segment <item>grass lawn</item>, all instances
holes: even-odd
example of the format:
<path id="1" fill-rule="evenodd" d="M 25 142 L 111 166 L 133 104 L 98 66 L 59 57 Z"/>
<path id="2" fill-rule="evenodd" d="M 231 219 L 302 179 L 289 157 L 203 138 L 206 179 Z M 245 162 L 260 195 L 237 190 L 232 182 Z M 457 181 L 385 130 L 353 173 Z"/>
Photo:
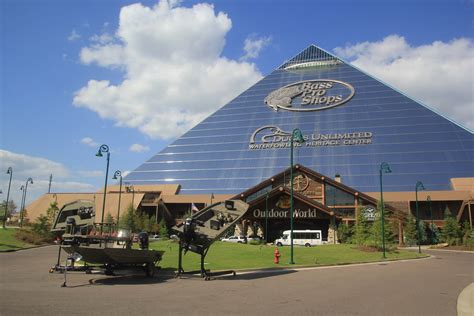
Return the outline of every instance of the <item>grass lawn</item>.
<path id="1" fill-rule="evenodd" d="M 275 246 L 239 244 L 220 242 L 215 242 L 211 247 L 205 259 L 206 267 L 212 270 L 266 268 L 297 266 L 308 266 L 331 265 L 382 261 L 382 252 L 369 252 L 358 250 L 355 245 L 324 245 L 307 248 L 303 247 L 294 247 L 294 257 L 295 265 L 288 264 L 290 257 L 290 247 L 279 247 L 280 255 L 280 264 L 276 265 L 273 261 Z M 151 249 L 161 250 L 165 251 L 163 258 L 159 265 L 163 268 L 171 268 L 176 269 L 178 262 L 178 246 L 177 242 L 169 241 L 157 241 L 149 244 Z M 183 258 L 183 267 L 185 270 L 195 270 L 200 268 L 200 256 L 189 251 Z M 408 259 L 425 257 L 426 255 L 404 250 L 398 250 L 394 252 L 387 253 L 387 260 Z"/>
<path id="2" fill-rule="evenodd" d="M 15 250 L 26 248 L 34 246 L 34 245 L 29 244 L 15 238 L 14 235 L 17 230 L 17 228 L 12 228 L 6 227 L 8 228 L 4 229 L 0 227 L 0 252 Z"/>

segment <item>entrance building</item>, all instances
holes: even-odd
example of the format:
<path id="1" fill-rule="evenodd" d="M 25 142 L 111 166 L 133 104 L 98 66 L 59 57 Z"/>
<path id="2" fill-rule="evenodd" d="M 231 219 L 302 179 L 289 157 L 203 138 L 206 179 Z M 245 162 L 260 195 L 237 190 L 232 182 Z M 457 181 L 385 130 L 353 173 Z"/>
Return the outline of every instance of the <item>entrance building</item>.
<path id="1" fill-rule="evenodd" d="M 336 227 L 343 222 L 350 225 L 356 224 L 360 213 L 369 221 L 375 220 L 375 212 L 377 208 L 378 201 L 374 198 L 345 185 L 337 180 L 327 177 L 301 165 L 294 165 L 293 170 L 293 206 L 294 229 L 305 230 L 321 230 L 323 241 L 330 243 L 337 243 Z M 246 201 L 250 206 L 237 233 L 250 236 L 255 235 L 272 241 L 281 236 L 282 232 L 290 229 L 291 207 L 290 167 L 282 172 L 270 178 L 234 197 Z M 402 227 L 407 214 L 386 203 L 387 220 L 393 222 L 400 228 L 399 233 L 401 239 Z"/>

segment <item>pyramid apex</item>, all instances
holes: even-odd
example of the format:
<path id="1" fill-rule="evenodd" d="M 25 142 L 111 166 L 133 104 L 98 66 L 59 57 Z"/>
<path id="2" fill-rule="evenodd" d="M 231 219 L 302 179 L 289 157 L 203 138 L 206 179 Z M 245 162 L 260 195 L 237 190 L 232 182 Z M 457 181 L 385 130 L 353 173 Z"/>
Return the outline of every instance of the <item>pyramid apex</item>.
<path id="1" fill-rule="evenodd" d="M 340 59 L 323 49 L 313 44 L 311 44 L 295 56 L 281 65 L 278 69 L 291 69 L 313 67 L 317 66 L 334 65 L 342 63 Z"/>

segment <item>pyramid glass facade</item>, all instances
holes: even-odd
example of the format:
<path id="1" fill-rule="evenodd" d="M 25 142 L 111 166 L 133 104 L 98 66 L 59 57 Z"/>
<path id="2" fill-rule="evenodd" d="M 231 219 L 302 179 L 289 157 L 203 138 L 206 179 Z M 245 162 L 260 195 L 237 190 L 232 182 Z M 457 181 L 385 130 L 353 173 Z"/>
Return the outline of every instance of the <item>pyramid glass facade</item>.
<path id="1" fill-rule="evenodd" d="M 384 191 L 414 191 L 416 181 L 422 181 L 427 190 L 449 190 L 450 178 L 459 177 L 474 177 L 474 138 L 473 133 L 318 47 L 311 45 L 306 49 L 218 110 L 129 174 L 124 180 L 132 184 L 176 183 L 181 185 L 181 194 L 237 194 L 288 168 L 290 163 L 290 152 L 289 141 L 292 131 L 296 128 L 301 130 L 306 143 L 296 145 L 294 152 L 294 161 L 323 174 L 332 175 L 339 174 L 345 184 L 363 192 L 375 192 L 379 190 L 379 167 L 381 162 L 389 163 L 393 172 L 384 179 Z"/>

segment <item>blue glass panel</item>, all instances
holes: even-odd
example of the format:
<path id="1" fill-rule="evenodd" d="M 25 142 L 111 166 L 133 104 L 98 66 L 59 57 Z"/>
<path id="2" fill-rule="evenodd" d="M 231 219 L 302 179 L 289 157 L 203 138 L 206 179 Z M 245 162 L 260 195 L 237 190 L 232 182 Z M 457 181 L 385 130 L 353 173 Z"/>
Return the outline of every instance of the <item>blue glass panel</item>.
<path id="1" fill-rule="evenodd" d="M 386 177 L 385 191 L 413 191 L 415 182 L 421 180 L 429 190 L 448 190 L 451 177 L 474 177 L 474 139 L 473 134 L 413 100 L 345 63 L 339 63 L 334 65 L 292 70 L 282 67 L 276 70 L 211 115 L 128 175 L 124 180 L 133 183 L 179 183 L 182 187 L 181 193 L 197 194 L 206 193 L 239 193 L 280 172 L 289 166 L 289 148 L 257 150 L 248 149 L 252 133 L 264 126 L 276 126 L 283 132 L 290 133 L 296 126 L 306 135 L 364 132 L 372 132 L 372 143 L 367 145 L 307 146 L 295 149 L 295 162 L 300 163 L 318 172 L 331 177 L 337 173 L 341 174 L 344 183 L 361 191 L 378 192 L 378 167 L 382 161 L 388 162 L 394 172 Z M 297 81 L 327 79 L 343 81 L 353 86 L 355 90 L 354 98 L 344 104 L 330 109 L 310 112 L 275 111 L 265 104 L 264 99 L 273 91 Z M 306 52 L 302 52 L 294 61 L 305 59 L 326 60 L 322 52 L 312 46 Z"/>

